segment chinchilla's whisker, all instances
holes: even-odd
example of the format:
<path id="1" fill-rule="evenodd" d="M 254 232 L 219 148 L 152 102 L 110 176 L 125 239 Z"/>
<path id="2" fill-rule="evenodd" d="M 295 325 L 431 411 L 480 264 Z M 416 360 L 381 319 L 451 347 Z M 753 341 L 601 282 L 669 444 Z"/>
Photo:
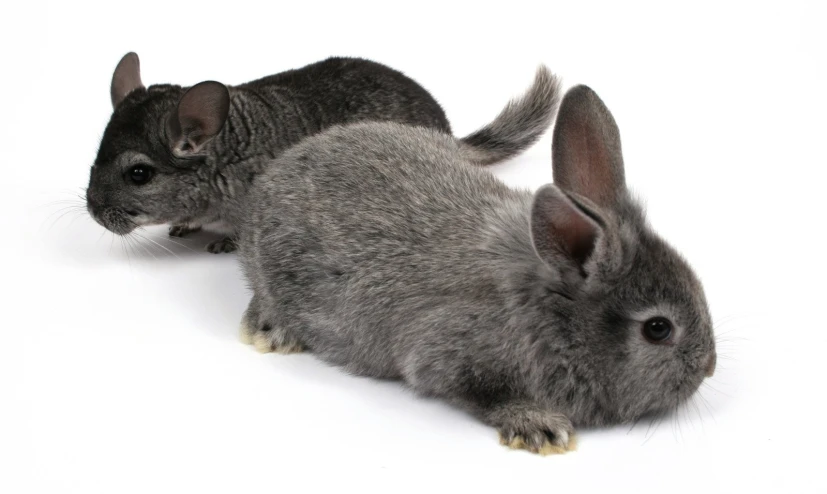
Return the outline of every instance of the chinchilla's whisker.
<path id="1" fill-rule="evenodd" d="M 150 238 L 140 235 L 139 236 L 158 246 L 170 254 L 179 259 L 181 258 L 171 250 Z"/>
<path id="2" fill-rule="evenodd" d="M 122 242 L 124 243 L 130 269 L 132 269 L 133 266 L 132 261 L 132 252 L 130 247 L 131 247 L 128 239 L 126 236 L 122 236 Z"/>
<path id="3" fill-rule="evenodd" d="M 146 239 L 136 231 L 131 232 L 134 237 L 137 244 L 142 246 L 146 252 L 150 254 L 155 260 L 159 260 L 153 251 L 155 246 L 151 244 L 142 242 Z"/>
<path id="4" fill-rule="evenodd" d="M 71 228 L 74 223 L 80 218 L 88 218 L 88 216 L 82 213 L 86 212 L 85 211 L 83 212 L 75 212 L 79 214 L 75 214 L 74 216 L 70 221 L 67 228 Z"/>
<path id="5" fill-rule="evenodd" d="M 148 242 L 153 248 L 157 248 L 162 255 L 164 251 L 178 257 L 175 253 L 158 242 L 147 236 L 135 231 L 134 234 L 139 238 Z"/>
<path id="6" fill-rule="evenodd" d="M 57 209 L 53 211 L 44 219 L 44 223 L 49 222 L 49 229 L 53 228 L 60 219 L 66 214 L 76 212 L 71 206 L 68 206 Z"/>
<path id="7" fill-rule="evenodd" d="M 150 256 L 155 260 L 157 260 L 157 256 L 156 256 L 149 250 L 147 246 L 142 243 L 139 239 L 135 238 L 134 241 L 137 248 L 140 248 L 141 252 Z"/>
<path id="8" fill-rule="evenodd" d="M 85 211 L 85 209 L 75 204 L 71 204 L 65 205 L 59 207 L 51 212 L 47 218 L 68 210 L 75 211 Z"/>
<path id="9" fill-rule="evenodd" d="M 65 190 L 60 190 L 46 191 L 49 195 L 66 196 L 76 197 L 78 193 L 78 190 L 72 189 L 63 189 Z M 86 192 L 85 191 L 78 189 L 82 192 Z"/>
<path id="10" fill-rule="evenodd" d="M 133 238 L 135 245 L 141 248 L 143 252 L 150 255 L 153 259 L 158 260 L 157 256 L 145 245 L 140 241 L 140 235 L 134 232 L 130 235 L 135 235 Z"/>
<path id="11" fill-rule="evenodd" d="M 180 239 L 181 241 L 176 240 L 169 237 L 155 237 L 159 240 L 168 241 L 178 246 L 189 250 L 194 252 L 198 252 L 197 251 L 188 246 L 184 243 L 181 242 L 185 242 L 189 241 L 185 239 Z"/>
<path id="12" fill-rule="evenodd" d="M 128 265 L 129 263 L 130 271 L 132 269 L 131 260 L 127 250 L 126 250 L 124 238 L 123 236 L 120 236 L 120 242 L 121 248 L 128 260 Z"/>
<path id="13" fill-rule="evenodd" d="M 33 210 L 39 211 L 45 209 L 64 206 L 71 206 L 80 209 L 86 209 L 86 204 L 85 200 L 73 199 L 58 199 L 39 204 L 33 207 Z"/>
<path id="14" fill-rule="evenodd" d="M 43 209 L 56 206 L 67 205 L 75 206 L 80 207 L 85 207 L 85 203 L 79 203 L 79 201 L 74 199 L 62 199 L 53 201 L 34 207 L 37 209 Z"/>
<path id="15" fill-rule="evenodd" d="M 127 257 L 129 263 L 131 268 L 131 261 L 128 250 L 129 242 L 128 236 L 126 235 L 121 235 L 119 238 L 121 243 L 122 249 L 122 250 Z"/>
<path id="16" fill-rule="evenodd" d="M 66 210 L 60 210 L 62 211 L 51 223 L 48 228 L 48 230 L 52 230 L 60 221 L 68 215 L 72 214 L 74 215 L 83 214 L 83 212 L 77 210 L 70 209 Z"/>
<path id="17" fill-rule="evenodd" d="M 142 254 L 146 254 L 147 253 L 146 249 L 136 237 L 130 235 L 130 242 L 133 247 L 133 252 L 137 257 Z"/>
<path id="18" fill-rule="evenodd" d="M 139 250 L 138 244 L 137 240 L 133 237 L 129 237 L 128 241 L 133 257 L 139 261 L 141 260 L 141 253 Z"/>
<path id="19" fill-rule="evenodd" d="M 168 241 L 178 246 L 191 251 L 192 252 L 199 252 L 182 243 L 175 240 L 168 236 L 162 236 L 160 237 L 155 237 L 156 240 L 161 241 Z M 149 236 L 150 236 L 150 232 L 146 230 L 140 229 Z M 180 240 L 185 240 L 184 238 Z"/>
<path id="20" fill-rule="evenodd" d="M 132 248 L 132 240 L 129 234 L 127 234 L 121 236 L 122 241 L 125 245 L 129 256 L 129 252 L 134 253 L 134 251 Z"/>

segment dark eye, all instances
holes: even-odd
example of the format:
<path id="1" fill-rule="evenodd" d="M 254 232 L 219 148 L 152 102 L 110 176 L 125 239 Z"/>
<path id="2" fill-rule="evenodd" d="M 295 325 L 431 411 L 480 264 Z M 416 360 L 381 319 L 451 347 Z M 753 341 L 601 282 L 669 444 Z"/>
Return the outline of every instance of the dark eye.
<path id="1" fill-rule="evenodd" d="M 644 323 L 643 330 L 644 335 L 650 342 L 657 343 L 663 342 L 669 339 L 672 334 L 673 328 L 672 323 L 667 319 L 663 317 L 655 317 L 648 320 Z"/>
<path id="2" fill-rule="evenodd" d="M 146 165 L 134 165 L 127 173 L 129 180 L 133 183 L 137 185 L 141 185 L 145 184 L 149 181 L 152 176 L 153 172 L 152 168 Z"/>

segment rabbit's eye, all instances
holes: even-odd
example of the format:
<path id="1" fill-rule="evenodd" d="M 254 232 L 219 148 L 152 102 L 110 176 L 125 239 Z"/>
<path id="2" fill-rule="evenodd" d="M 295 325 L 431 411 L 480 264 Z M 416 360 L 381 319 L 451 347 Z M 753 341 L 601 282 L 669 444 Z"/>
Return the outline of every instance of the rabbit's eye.
<path id="1" fill-rule="evenodd" d="M 669 339 L 672 333 L 673 329 L 672 323 L 667 319 L 663 317 L 655 317 L 646 321 L 643 326 L 643 332 L 646 339 L 653 343 L 662 343 Z"/>
<path id="2" fill-rule="evenodd" d="M 143 185 L 147 183 L 151 178 L 153 173 L 153 169 L 146 165 L 140 164 L 132 167 L 127 173 L 127 177 L 133 184 L 138 185 Z"/>

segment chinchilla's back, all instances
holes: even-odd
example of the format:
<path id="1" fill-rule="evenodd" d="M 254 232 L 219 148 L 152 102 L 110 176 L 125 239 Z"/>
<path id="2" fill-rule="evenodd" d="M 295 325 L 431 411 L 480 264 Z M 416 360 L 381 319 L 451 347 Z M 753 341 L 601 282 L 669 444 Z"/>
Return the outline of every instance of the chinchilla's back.
<path id="1" fill-rule="evenodd" d="M 238 86 L 276 103 L 281 112 L 295 112 L 294 118 L 302 123 L 303 131 L 299 138 L 318 132 L 331 125 L 365 121 L 391 121 L 405 124 L 430 127 L 451 133 L 450 125 L 442 109 L 434 97 L 423 87 L 401 72 L 382 64 L 361 58 L 332 57 L 303 67 L 275 74 Z M 293 103 L 287 108 L 284 104 L 285 100 Z"/>
<path id="2" fill-rule="evenodd" d="M 285 154 L 258 181 L 250 201 L 252 212 L 242 231 L 241 258 L 247 274 L 257 293 L 273 293 L 271 313 L 279 314 L 280 322 L 329 360 L 345 365 L 358 373 L 398 378 L 400 370 L 392 357 L 398 349 L 414 344 L 411 339 L 439 337 L 425 320 L 438 312 L 443 301 L 447 310 L 481 314 L 502 306 L 492 266 L 498 257 L 497 248 L 514 235 L 509 256 L 524 248 L 527 261 L 533 258 L 528 235 L 531 194 L 510 189 L 486 171 L 467 164 L 455 139 L 432 130 L 389 123 L 370 123 L 334 129 L 305 141 Z M 486 324 L 496 324 L 497 313 L 485 315 Z M 462 323 L 444 331 L 464 331 Z M 358 352 L 374 356 L 369 359 L 358 359 Z"/>

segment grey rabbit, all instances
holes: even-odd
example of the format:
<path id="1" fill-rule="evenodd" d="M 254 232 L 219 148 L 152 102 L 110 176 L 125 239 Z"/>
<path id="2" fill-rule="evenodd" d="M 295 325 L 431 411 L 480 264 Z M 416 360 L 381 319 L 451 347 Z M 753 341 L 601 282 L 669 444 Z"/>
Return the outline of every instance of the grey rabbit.
<path id="1" fill-rule="evenodd" d="M 207 249 L 214 253 L 234 251 L 236 226 L 229 212 L 238 210 L 254 177 L 281 152 L 305 138 L 334 125 L 365 121 L 386 121 L 428 127 L 450 135 L 451 130 L 442 108 L 422 86 L 398 71 L 371 61 L 352 58 L 333 58 L 230 88 L 212 80 L 188 88 L 167 84 L 142 86 L 138 56 L 131 52 L 123 57 L 113 75 L 110 92 L 114 111 L 107 126 L 91 171 L 86 204 L 92 218 L 110 231 L 124 236 L 139 226 L 169 223 L 171 236 L 183 236 L 206 225 L 228 234 L 226 238 L 208 244 Z M 533 144 L 550 125 L 553 117 L 548 100 L 550 92 L 548 73 L 541 72 L 524 101 L 525 109 L 508 107 L 493 123 L 462 139 L 467 157 L 483 165 L 510 158 Z M 513 114 L 518 113 L 526 120 L 514 127 Z"/>
<path id="2" fill-rule="evenodd" d="M 390 123 L 367 123 L 329 129 L 287 151 L 254 182 L 248 213 L 240 231 L 240 259 L 253 295 L 241 323 L 241 338 L 263 352 L 308 352 L 355 375 L 401 380 L 420 395 L 443 400 L 464 409 L 499 431 L 502 444 L 543 454 L 564 452 L 574 447 L 574 427 L 610 425 L 634 420 L 644 414 L 675 408 L 696 391 L 705 376 L 713 375 L 716 359 L 711 319 L 701 284 L 685 260 L 650 228 L 641 207 L 626 188 L 618 127 L 608 109 L 590 88 L 578 85 L 567 92 L 560 105 L 553 136 L 553 183 L 534 192 L 512 189 L 467 158 L 461 142 L 439 131 Z M 553 106 L 560 100 L 557 84 Z"/>

